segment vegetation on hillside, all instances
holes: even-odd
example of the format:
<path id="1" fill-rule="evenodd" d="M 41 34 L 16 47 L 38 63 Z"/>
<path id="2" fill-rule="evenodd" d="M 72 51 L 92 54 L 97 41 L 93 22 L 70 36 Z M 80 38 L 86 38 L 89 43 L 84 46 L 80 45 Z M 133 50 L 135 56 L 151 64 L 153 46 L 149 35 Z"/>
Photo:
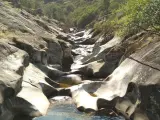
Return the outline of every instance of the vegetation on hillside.
<path id="1" fill-rule="evenodd" d="M 33 13 L 39 13 L 39 15 L 44 15 L 50 18 L 53 18 L 63 22 L 67 25 L 71 26 L 75 26 L 79 28 L 92 27 L 94 27 L 96 31 L 101 31 L 107 33 L 115 33 L 123 36 L 126 35 L 134 34 L 142 30 L 152 31 L 153 32 L 157 34 L 159 34 L 160 28 L 160 0 L 19 0 L 20 4 L 21 7 Z"/>
<path id="2" fill-rule="evenodd" d="M 102 21 L 95 24 L 95 28 L 99 30 L 107 32 L 111 32 L 113 31 L 120 35 L 125 35 L 134 34 L 142 30 L 154 32 L 158 34 L 159 34 L 160 28 L 160 9 L 159 4 L 160 6 L 160 0 L 126 0 L 113 9 L 112 7 L 110 10 L 111 13 L 109 14 L 107 19 L 106 20 L 102 22 Z M 112 5 L 113 5 L 113 3 L 109 3 Z"/>

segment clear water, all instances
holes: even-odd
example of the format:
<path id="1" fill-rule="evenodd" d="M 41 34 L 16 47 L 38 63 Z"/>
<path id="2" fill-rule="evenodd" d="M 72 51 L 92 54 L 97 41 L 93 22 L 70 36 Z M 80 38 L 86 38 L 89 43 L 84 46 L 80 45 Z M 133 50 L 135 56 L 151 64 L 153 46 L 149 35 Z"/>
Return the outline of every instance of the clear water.
<path id="1" fill-rule="evenodd" d="M 47 115 L 42 117 L 36 118 L 33 120 L 124 120 L 123 118 L 119 117 L 114 117 L 110 118 L 112 117 L 96 116 L 91 116 L 87 114 L 79 112 L 76 108 L 75 105 L 71 104 L 64 104 L 60 103 L 62 104 L 58 104 L 52 107 L 49 111 Z"/>

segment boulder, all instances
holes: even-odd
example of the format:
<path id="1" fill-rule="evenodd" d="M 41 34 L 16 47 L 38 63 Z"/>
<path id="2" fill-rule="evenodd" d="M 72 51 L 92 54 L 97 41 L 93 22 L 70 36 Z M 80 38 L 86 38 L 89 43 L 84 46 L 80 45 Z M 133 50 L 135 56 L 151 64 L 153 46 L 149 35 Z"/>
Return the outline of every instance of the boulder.
<path id="1" fill-rule="evenodd" d="M 73 63 L 73 56 L 71 52 L 72 52 L 72 45 L 70 43 L 62 41 L 59 40 L 59 42 L 62 48 L 63 52 L 62 65 L 63 70 L 66 71 L 70 71 L 71 64 Z"/>
<path id="2" fill-rule="evenodd" d="M 80 37 L 84 36 L 85 32 L 86 31 L 81 31 L 76 33 L 75 32 L 74 36 Z"/>
<path id="3" fill-rule="evenodd" d="M 0 103 L 2 103 L 4 99 L 6 99 L 14 96 L 19 92 L 21 88 L 22 78 L 24 71 L 25 67 L 27 67 L 29 63 L 29 58 L 27 53 L 23 51 L 8 44 L 4 43 L 0 43 L 0 63 L 1 67 L 0 74 Z"/>
<path id="4" fill-rule="evenodd" d="M 47 60 L 48 64 L 58 64 L 62 65 L 63 53 L 64 53 L 60 44 L 58 40 L 58 39 L 55 38 L 55 39 L 43 37 L 43 38 L 47 43 L 48 44 L 47 47 Z"/>
<path id="5" fill-rule="evenodd" d="M 63 102 L 72 101 L 72 98 L 68 96 L 56 96 L 58 97 L 54 97 L 50 99 L 50 102 L 53 104 L 57 102 Z"/>
<path id="6" fill-rule="evenodd" d="M 0 119 L 5 120 L 11 120 L 15 119 L 13 120 L 17 119 L 16 120 L 20 119 L 19 117 L 20 115 L 21 119 L 24 119 L 29 118 L 26 120 L 30 119 L 29 120 L 34 117 L 37 117 L 42 115 L 36 107 L 24 99 L 19 97 L 14 97 L 12 98 L 11 98 L 5 101 L 1 107 L 1 112 Z"/>
<path id="7" fill-rule="evenodd" d="M 97 39 L 95 38 L 97 37 L 92 38 L 93 34 L 93 30 L 92 29 L 88 29 L 90 30 L 83 31 L 73 34 L 73 37 L 71 34 L 71 38 L 75 41 L 75 43 L 86 45 L 90 45 L 95 43 Z"/>
<path id="8" fill-rule="evenodd" d="M 20 38 L 22 37 L 16 38 L 13 39 L 13 43 L 12 44 L 17 47 L 21 49 L 26 51 L 30 56 L 31 62 L 36 63 L 41 63 L 45 65 L 50 64 L 58 64 L 62 65 L 63 51 L 60 44 L 59 43 L 57 39 L 53 39 L 49 37 L 45 37 L 43 36 L 42 38 L 25 36 L 26 37 Z M 31 38 L 30 39 L 30 40 L 27 39 Z"/>
<path id="9" fill-rule="evenodd" d="M 78 71 L 82 74 L 88 77 L 104 78 L 112 73 L 117 66 L 118 60 L 110 62 L 106 62 L 103 60 L 100 60 L 96 61 L 83 65 L 76 66 L 76 64 L 74 68 L 72 66 L 72 71 L 76 71 L 76 72 Z"/>
<path id="10" fill-rule="evenodd" d="M 44 94 L 43 94 L 42 90 L 36 87 L 31 85 L 32 84 L 27 83 L 23 83 L 22 88 L 22 90 L 18 93 L 17 97 L 18 97 L 22 98 L 33 106 L 34 106 L 35 109 L 37 109 L 36 113 L 34 113 L 31 115 L 29 116 L 36 117 L 41 116 L 46 114 L 50 104 L 48 100 Z M 29 107 L 28 105 L 27 107 Z M 31 110 L 30 112 L 32 112 Z"/>
<path id="11" fill-rule="evenodd" d="M 82 83 L 82 78 L 78 75 L 71 74 L 69 75 L 63 76 L 58 79 L 57 81 L 58 83 L 70 86 L 75 85 Z"/>
<path id="12" fill-rule="evenodd" d="M 23 77 L 23 82 L 30 83 L 32 87 L 33 86 L 34 86 L 42 90 L 44 94 L 48 97 L 52 96 L 52 97 L 57 95 L 57 89 L 55 88 L 59 87 L 59 84 L 50 79 L 45 73 L 40 70 L 37 66 L 30 63 L 28 67 L 25 69 Z"/>
<path id="13" fill-rule="evenodd" d="M 102 59 L 105 59 L 106 54 L 109 55 L 106 53 L 110 53 L 110 52 L 115 46 L 120 44 L 122 40 L 120 37 L 115 36 L 114 38 L 105 44 L 100 46 L 100 45 L 95 46 L 95 49 L 93 49 L 92 54 L 86 57 L 82 60 L 82 63 L 85 64 L 95 61 Z"/>
<path id="14" fill-rule="evenodd" d="M 96 39 L 92 38 L 84 38 L 84 40 L 80 42 L 79 43 L 79 44 L 86 45 L 91 45 L 95 43 L 96 41 Z"/>
<path id="15" fill-rule="evenodd" d="M 70 43 L 71 44 L 73 44 L 74 43 L 71 38 L 72 37 L 64 33 L 60 32 L 59 33 L 56 38 L 59 39 L 63 40 Z"/>
<path id="16" fill-rule="evenodd" d="M 56 69 L 52 67 L 46 66 L 41 64 L 37 64 L 37 67 L 41 70 L 50 78 L 54 80 L 55 80 L 62 76 L 67 75 L 71 72 L 64 72 L 60 70 Z"/>
<path id="17" fill-rule="evenodd" d="M 104 35 L 97 36 L 99 37 L 98 40 L 96 40 L 95 44 L 94 49 L 96 49 L 96 46 L 100 46 L 105 44 L 114 38 L 115 37 L 111 34 L 112 35 L 106 35 L 108 36 Z"/>
<path id="18" fill-rule="evenodd" d="M 89 56 L 82 57 L 82 60 L 73 66 L 71 67 L 72 71 L 79 71 L 86 76 L 91 77 L 106 77 L 112 73 L 118 65 L 125 51 L 121 48 L 115 46 L 121 43 L 121 39 L 116 37 L 104 45 L 100 46 L 99 46 L 94 50 L 93 50 L 92 54 L 88 55 Z"/>
<path id="19" fill-rule="evenodd" d="M 37 37 L 29 36 L 24 36 L 23 38 L 21 37 L 17 37 L 19 38 L 15 37 L 13 38 L 13 42 L 11 42 L 9 43 L 25 51 L 29 54 L 30 58 L 30 61 L 34 63 L 39 63 L 46 64 L 46 60 L 47 56 L 46 50 L 43 48 L 47 48 L 47 43 L 41 39 L 37 40 L 39 39 Z"/>
<path id="20" fill-rule="evenodd" d="M 90 108 L 88 109 L 98 110 L 97 102 L 99 99 L 103 99 L 107 101 L 111 101 L 116 100 L 114 107 L 116 110 L 123 114 L 126 118 L 130 118 L 135 115 L 135 120 L 147 118 L 145 120 L 149 119 L 153 119 L 157 120 L 159 117 L 159 111 L 157 107 L 158 105 L 159 107 L 159 86 L 160 82 L 159 78 L 160 73 L 159 62 L 160 46 L 160 42 L 158 41 L 158 37 L 153 36 L 152 38 L 152 42 L 134 53 L 123 61 L 117 69 L 115 69 L 113 73 L 106 79 L 102 82 L 88 82 L 88 81 L 80 85 L 76 86 L 74 86 L 69 89 L 72 95 L 73 99 L 77 106 L 77 107 L 86 108 L 84 109 Z M 141 109 L 139 110 L 143 112 L 136 112 L 137 109 Z M 85 98 L 87 98 L 88 102 L 83 100 Z M 138 117 L 141 116 L 143 117 Z"/>
<path id="21" fill-rule="evenodd" d="M 56 89 L 54 88 L 45 81 L 47 77 L 44 73 L 34 66 L 35 65 L 30 64 L 26 69 L 24 72 L 23 80 L 22 84 L 22 88 L 20 92 L 17 95 L 17 97 L 23 99 L 25 101 L 24 104 L 29 102 L 30 106 L 33 106 L 34 110 L 30 111 L 29 115 L 26 111 L 24 113 L 32 117 L 37 117 L 46 114 L 50 104 L 46 96 L 50 96 L 49 95 L 53 93 L 53 92 L 56 93 Z M 26 110 L 31 107 L 26 105 L 26 109 L 23 110 Z M 20 114 L 21 114 L 21 112 L 17 113 Z M 45 97 L 44 92 L 46 95 Z M 22 107 L 24 107 L 23 105 Z"/>

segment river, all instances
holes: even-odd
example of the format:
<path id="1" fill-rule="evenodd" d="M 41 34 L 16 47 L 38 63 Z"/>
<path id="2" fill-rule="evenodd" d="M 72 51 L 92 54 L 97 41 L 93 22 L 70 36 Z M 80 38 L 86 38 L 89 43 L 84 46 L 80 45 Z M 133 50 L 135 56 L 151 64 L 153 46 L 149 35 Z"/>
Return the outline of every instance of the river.
<path id="1" fill-rule="evenodd" d="M 49 110 L 46 116 L 38 117 L 40 118 L 36 118 L 33 120 L 124 120 L 124 118 L 120 117 L 114 117 L 100 116 L 96 116 L 84 113 L 78 111 L 76 107 L 73 103 L 67 104 L 69 103 L 61 102 L 55 102 L 54 104 Z M 74 35 L 72 35 L 73 40 L 75 44 L 74 44 L 72 52 L 73 52 L 77 55 L 75 56 L 74 57 L 74 62 L 71 67 L 72 71 L 73 70 L 78 67 L 82 64 L 81 61 L 84 57 L 90 55 L 92 52 L 92 48 L 93 50 L 94 45 L 81 45 L 81 42 L 85 39 L 89 37 L 89 38 L 91 37 L 89 33 L 90 32 L 84 32 L 84 35 L 81 37 L 77 37 Z"/>
<path id="2" fill-rule="evenodd" d="M 64 102 L 62 103 L 55 103 L 57 104 L 53 106 L 55 107 L 51 107 L 47 115 L 45 116 L 40 117 L 38 118 L 33 119 L 35 120 L 125 120 L 121 117 L 113 117 L 99 116 L 95 116 L 84 113 L 82 113 L 77 110 L 75 105 L 73 104 L 65 104 Z"/>

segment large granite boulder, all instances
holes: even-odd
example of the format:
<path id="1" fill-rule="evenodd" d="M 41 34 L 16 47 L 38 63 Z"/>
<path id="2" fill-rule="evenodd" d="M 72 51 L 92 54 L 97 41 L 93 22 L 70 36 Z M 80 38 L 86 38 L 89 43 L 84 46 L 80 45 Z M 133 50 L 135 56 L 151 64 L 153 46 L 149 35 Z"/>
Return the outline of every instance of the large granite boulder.
<path id="1" fill-rule="evenodd" d="M 71 86 L 79 84 L 83 83 L 82 82 L 82 77 L 81 79 L 80 75 L 71 74 L 69 75 L 61 76 L 60 78 L 56 80 L 56 81 L 62 85 Z"/>
<path id="2" fill-rule="evenodd" d="M 60 40 L 56 38 L 53 38 L 49 36 L 36 37 L 30 36 L 27 36 L 23 37 L 13 38 L 13 40 L 12 44 L 17 47 L 27 52 L 30 56 L 31 62 L 34 63 L 41 63 L 44 65 L 48 65 L 52 66 L 57 65 L 61 66 L 64 68 L 69 69 L 71 64 L 73 63 L 73 57 L 71 53 L 71 51 L 72 45 L 67 42 L 62 41 L 64 40 Z"/>
<path id="3" fill-rule="evenodd" d="M 83 59 L 82 62 L 83 63 L 85 64 L 88 63 L 102 59 L 105 59 L 105 56 L 109 54 L 111 50 L 112 50 L 116 47 L 115 46 L 119 45 L 122 41 L 122 38 L 115 36 L 115 37 L 105 44 L 104 45 L 96 44 L 96 47 L 95 45 L 91 55 L 88 56 Z"/>
<path id="4" fill-rule="evenodd" d="M 87 82 L 80 85 L 71 87 L 70 90 L 75 103 L 76 103 L 77 107 L 85 108 L 85 110 L 88 109 L 98 110 L 98 103 L 99 99 L 103 99 L 105 105 L 109 100 L 110 106 L 113 101 L 115 101 L 113 105 L 115 110 L 123 114 L 126 118 L 130 118 L 134 120 L 138 120 L 140 119 L 144 120 L 151 119 L 158 120 L 159 118 L 159 98 L 160 70 L 159 66 L 160 46 L 159 37 L 155 36 L 152 36 L 152 42 L 148 44 L 139 50 L 135 53 L 125 59 L 120 65 L 105 81 L 101 82 L 91 82 L 87 81 Z M 85 98 L 89 98 L 87 99 L 83 100 Z"/>
<path id="5" fill-rule="evenodd" d="M 116 47 L 116 46 L 120 45 L 121 41 L 122 41 L 121 38 L 117 37 L 115 37 L 107 43 L 103 45 L 99 45 L 93 49 L 92 53 L 89 55 L 82 58 L 83 59 L 79 61 L 81 62 L 77 62 L 74 66 L 71 67 L 72 71 L 79 71 L 86 76 L 91 77 L 97 77 L 101 78 L 106 77 L 112 73 L 118 65 L 120 60 L 124 53 L 124 50 L 120 48 Z"/>
<path id="6" fill-rule="evenodd" d="M 31 62 L 36 63 L 41 63 L 45 65 L 50 64 L 58 64 L 62 65 L 63 52 L 61 47 L 57 39 L 53 40 L 55 39 L 44 37 L 42 38 L 38 37 L 26 36 L 22 38 L 21 37 L 17 38 L 15 38 L 14 37 L 13 42 L 12 44 L 21 49 L 27 52 L 30 56 Z"/>
<path id="7" fill-rule="evenodd" d="M 62 41 L 63 40 L 59 40 L 59 42 L 63 51 L 62 65 L 63 70 L 66 71 L 70 71 L 71 64 L 73 63 L 73 56 L 71 52 L 72 52 L 72 45 L 70 43 Z"/>
<path id="8" fill-rule="evenodd" d="M 34 65 L 30 63 L 28 67 L 24 70 L 23 80 L 21 85 L 21 89 L 19 93 L 16 96 L 6 100 L 5 101 L 2 105 L 1 110 L 2 112 L 0 118 L 7 120 L 20 119 L 21 116 L 21 119 L 26 118 L 30 119 L 32 118 L 41 116 L 46 114 L 50 104 L 47 98 L 48 97 L 52 96 L 57 95 L 57 91 L 54 87 L 49 84 L 48 83 L 48 79 L 47 75 L 40 70 Z"/>
<path id="9" fill-rule="evenodd" d="M 29 63 L 29 57 L 27 53 L 23 51 L 8 44 L 4 43 L 0 43 L 0 67 L 1 65 L 0 72 L 0 103 L 2 103 L 4 99 L 6 99 L 14 96 L 19 92 L 21 88 L 22 78 L 24 71 L 25 67 L 27 67 Z"/>
<path id="10" fill-rule="evenodd" d="M 79 71 L 80 73 L 88 77 L 104 78 L 112 73 L 116 67 L 117 67 L 118 59 L 117 61 L 113 62 L 115 61 L 112 61 L 112 63 L 105 62 L 104 60 L 97 60 L 99 61 L 95 61 L 84 65 L 80 65 L 73 68 L 72 69 L 73 73 L 75 70 L 75 73 Z M 117 62 L 116 64 L 115 62 L 116 62 Z"/>
<path id="11" fill-rule="evenodd" d="M 23 87 L 23 84 L 30 84 L 32 88 L 33 86 L 40 89 L 45 95 L 45 96 L 49 97 L 51 96 L 55 96 L 57 95 L 57 91 L 56 88 L 59 87 L 59 84 L 55 82 L 51 79 L 43 72 L 35 65 L 34 65 L 30 63 L 28 67 L 25 69 L 23 77 L 23 81 L 22 85 Z"/>

